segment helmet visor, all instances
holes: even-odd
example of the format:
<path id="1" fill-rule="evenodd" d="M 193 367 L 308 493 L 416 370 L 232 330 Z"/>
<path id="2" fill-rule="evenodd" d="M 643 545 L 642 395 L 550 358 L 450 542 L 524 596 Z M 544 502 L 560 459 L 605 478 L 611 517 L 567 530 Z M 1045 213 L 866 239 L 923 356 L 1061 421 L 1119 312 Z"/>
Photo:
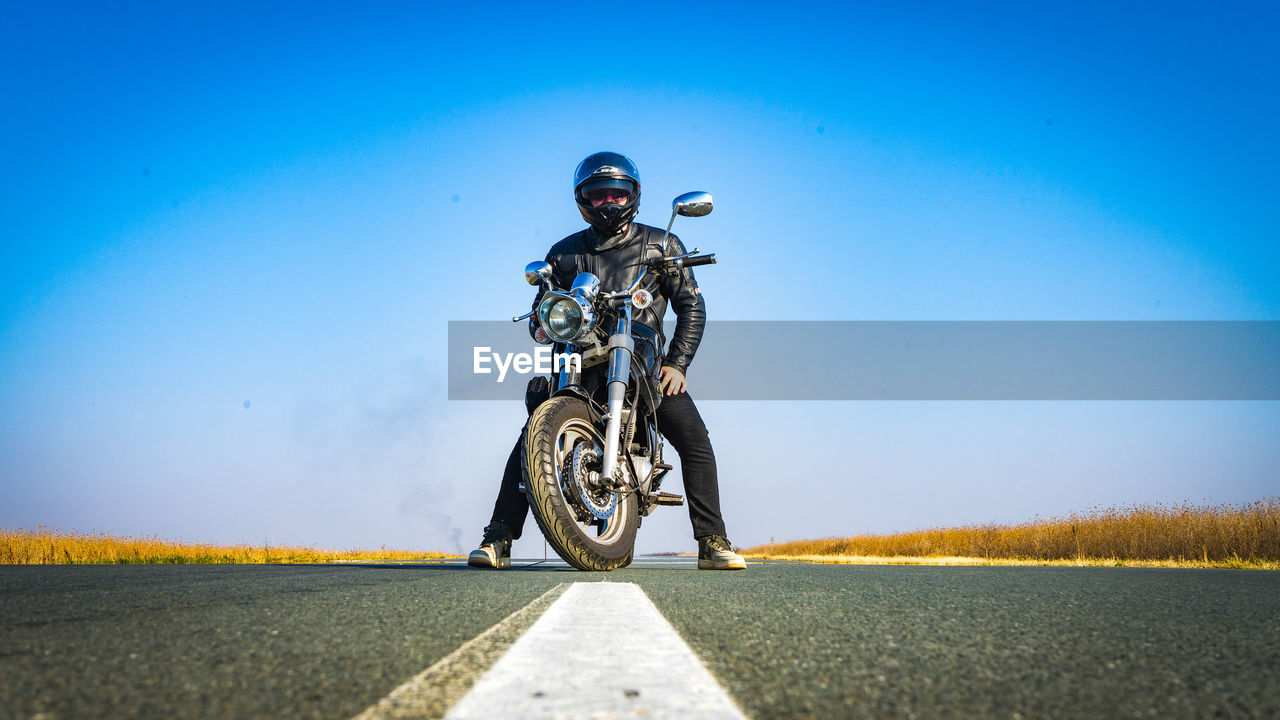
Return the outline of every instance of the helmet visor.
<path id="1" fill-rule="evenodd" d="M 628 180 L 610 178 L 587 183 L 582 186 L 580 193 L 585 200 L 593 206 L 607 203 L 616 204 L 625 204 L 635 192 L 635 184 Z"/>

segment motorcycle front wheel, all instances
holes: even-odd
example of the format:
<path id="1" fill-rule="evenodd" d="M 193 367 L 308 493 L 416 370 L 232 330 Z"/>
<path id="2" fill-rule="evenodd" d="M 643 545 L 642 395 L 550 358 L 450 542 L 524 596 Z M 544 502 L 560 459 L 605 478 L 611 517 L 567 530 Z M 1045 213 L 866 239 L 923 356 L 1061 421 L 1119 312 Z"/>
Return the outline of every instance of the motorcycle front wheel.
<path id="1" fill-rule="evenodd" d="M 572 477 L 575 449 L 598 452 L 603 445 L 600 434 L 592 424 L 586 403 L 577 398 L 562 396 L 543 402 L 534 412 L 527 428 L 522 454 L 525 488 L 530 506 L 537 523 L 547 541 L 560 557 L 579 570 L 606 571 L 626 566 L 631 560 L 639 520 L 638 503 L 633 493 L 602 493 L 584 500 L 580 485 L 575 485 Z M 607 517 L 601 518 L 592 513 L 591 503 Z"/>

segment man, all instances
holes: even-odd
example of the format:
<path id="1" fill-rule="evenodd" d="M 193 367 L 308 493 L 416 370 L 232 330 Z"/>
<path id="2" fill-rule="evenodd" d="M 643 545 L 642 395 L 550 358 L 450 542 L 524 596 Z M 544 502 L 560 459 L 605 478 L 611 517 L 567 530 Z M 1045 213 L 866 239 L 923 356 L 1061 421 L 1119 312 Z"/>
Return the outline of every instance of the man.
<path id="1" fill-rule="evenodd" d="M 657 413 L 657 426 L 682 459 L 683 479 L 694 536 L 699 541 L 699 569 L 746 569 L 745 559 L 732 551 L 720 512 L 715 458 L 703 421 L 687 391 L 686 372 L 701 339 L 705 320 L 705 303 L 690 269 L 684 268 L 679 277 L 660 284 L 651 306 L 634 314 L 633 321 L 657 331 L 661 348 L 662 319 L 669 300 L 678 316 L 676 329 L 659 373 L 659 383 L 664 396 Z M 640 197 L 640 180 L 634 164 L 623 155 L 603 151 L 585 158 L 575 171 L 574 188 L 576 202 L 589 227 L 556 243 L 546 256 L 559 286 L 566 287 L 579 272 L 591 272 L 601 279 L 603 293 L 622 290 L 633 281 L 646 254 L 680 255 L 686 251 L 676 235 L 670 235 L 664 248 L 660 245 L 664 231 L 634 222 Z M 528 512 L 527 500 L 520 489 L 522 433 L 509 457 L 489 525 L 485 529 L 482 545 L 468 556 L 472 567 L 509 568 L 511 540 L 519 538 Z"/>

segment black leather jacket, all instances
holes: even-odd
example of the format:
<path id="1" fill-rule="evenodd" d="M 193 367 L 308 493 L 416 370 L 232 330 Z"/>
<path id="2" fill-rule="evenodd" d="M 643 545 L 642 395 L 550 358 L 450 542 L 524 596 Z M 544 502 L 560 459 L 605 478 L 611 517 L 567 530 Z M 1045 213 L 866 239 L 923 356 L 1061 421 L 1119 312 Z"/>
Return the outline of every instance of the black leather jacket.
<path id="1" fill-rule="evenodd" d="M 600 239 L 590 227 L 553 244 L 545 259 L 552 265 L 555 285 L 566 289 L 580 272 L 591 272 L 601 279 L 601 292 L 624 291 L 634 280 L 643 267 L 644 261 L 651 258 L 684 254 L 686 249 L 674 233 L 667 238 L 666 247 L 662 247 L 663 230 L 632 221 L 626 232 L 606 240 Z M 682 268 L 678 274 L 663 275 L 654 294 L 654 301 L 649 307 L 633 312 L 633 322 L 644 324 L 658 333 L 660 349 L 666 344 L 662 329 L 662 320 L 669 301 L 677 317 L 676 329 L 664 356 L 663 365 L 674 367 L 685 375 L 701 340 L 706 320 L 705 303 L 690 268 Z"/>

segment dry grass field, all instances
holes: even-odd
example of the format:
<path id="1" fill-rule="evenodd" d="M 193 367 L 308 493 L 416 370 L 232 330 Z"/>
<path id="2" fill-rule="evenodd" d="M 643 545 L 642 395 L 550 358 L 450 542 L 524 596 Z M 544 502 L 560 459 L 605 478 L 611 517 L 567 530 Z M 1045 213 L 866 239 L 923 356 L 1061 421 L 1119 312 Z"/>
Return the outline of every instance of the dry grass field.
<path id="1" fill-rule="evenodd" d="M 1152 505 L 1098 509 L 1061 518 L 1037 519 L 1016 526 L 982 525 L 922 530 L 885 535 L 872 535 L 776 543 L 747 548 L 741 552 L 751 557 L 846 562 L 958 564 L 1052 564 L 1280 568 L 1280 498 L 1269 498 L 1243 505 L 1199 506 L 1188 504 L 1174 506 Z"/>
<path id="2" fill-rule="evenodd" d="M 42 527 L 35 530 L 0 530 L 0 564 L 211 564 L 314 563 L 352 561 L 387 561 L 451 557 L 437 552 L 386 549 L 333 551 L 304 547 L 228 546 L 170 541 L 155 537 L 125 537 L 96 533 L 61 532 Z"/>

